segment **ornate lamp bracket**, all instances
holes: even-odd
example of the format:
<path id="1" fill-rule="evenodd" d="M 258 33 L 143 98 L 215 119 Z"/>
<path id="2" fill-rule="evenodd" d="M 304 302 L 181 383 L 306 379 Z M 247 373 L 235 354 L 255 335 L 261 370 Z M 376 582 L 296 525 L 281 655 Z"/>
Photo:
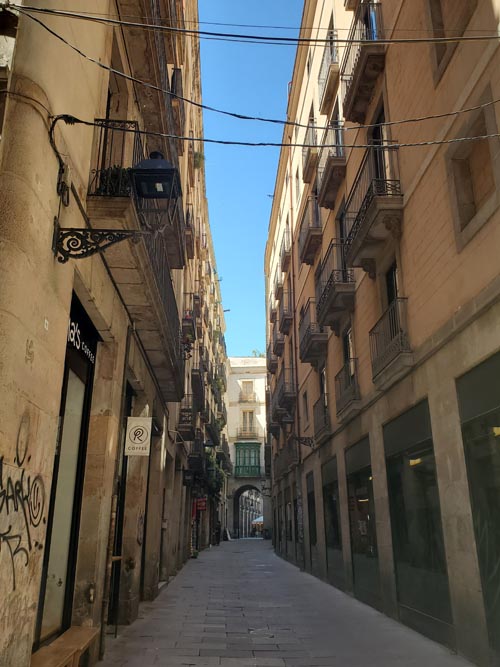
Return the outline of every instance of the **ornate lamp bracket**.
<path id="1" fill-rule="evenodd" d="M 314 448 L 315 444 L 314 438 L 310 437 L 305 437 L 292 435 L 291 437 L 290 435 L 290 440 L 295 440 L 298 444 L 303 445 L 307 447 Z"/>

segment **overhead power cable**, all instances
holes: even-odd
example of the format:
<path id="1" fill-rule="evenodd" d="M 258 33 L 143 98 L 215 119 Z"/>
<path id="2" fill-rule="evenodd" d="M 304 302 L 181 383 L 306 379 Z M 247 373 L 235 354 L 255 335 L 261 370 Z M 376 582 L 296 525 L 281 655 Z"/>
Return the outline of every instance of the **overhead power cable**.
<path id="1" fill-rule="evenodd" d="M 95 15 L 70 11 L 11 4 L 9 6 L 17 11 L 42 13 L 57 16 L 71 17 L 88 21 L 141 29 L 195 36 L 202 38 L 219 39 L 224 40 L 271 44 L 297 45 L 308 44 L 332 44 L 331 36 L 321 37 L 287 37 L 238 33 L 231 33 L 211 31 L 205 31 L 161 25 L 157 23 L 150 23 L 132 22 Z M 466 35 L 442 37 L 412 37 L 404 38 L 376 39 L 377 44 L 385 45 L 396 44 L 441 44 L 474 41 L 488 41 L 500 39 L 500 33 L 484 35 Z M 337 38 L 333 42 L 340 44 L 354 45 L 367 43 L 367 39 Z"/>
<path id="2" fill-rule="evenodd" d="M 177 95 L 173 91 L 165 89 L 122 72 L 93 58 L 71 43 L 39 19 L 26 13 L 26 17 L 37 23 L 52 35 L 85 59 L 105 70 L 132 82 L 168 95 L 183 102 L 201 109 L 240 120 L 251 121 L 294 127 L 309 128 L 310 125 L 294 121 L 248 115 L 221 109 Z M 477 105 L 462 109 L 416 117 L 379 123 L 363 124 L 341 128 L 345 132 L 384 126 L 388 127 L 433 120 L 459 115 L 475 111 L 500 103 L 500 98 Z M 315 126 L 316 131 L 324 131 L 332 128 L 331 124 L 326 126 Z"/>
<path id="3" fill-rule="evenodd" d="M 83 120 L 69 114 L 61 114 L 53 117 L 52 128 L 60 120 L 72 125 L 77 124 L 93 127 L 106 128 L 116 131 L 190 142 L 196 142 L 222 145 L 247 147 L 302 148 L 319 148 L 317 144 L 288 143 L 274 142 L 255 142 L 215 139 L 200 137 L 183 136 L 133 128 L 117 127 L 110 122 L 109 124 Z M 485 140 L 500 137 L 500 133 L 494 133 L 485 135 L 462 137 L 443 140 L 432 140 L 416 142 L 396 142 L 377 145 L 371 144 L 322 144 L 320 148 L 331 148 L 340 151 L 347 149 L 372 149 L 377 148 L 385 150 L 396 150 L 401 148 L 434 146 Z"/>

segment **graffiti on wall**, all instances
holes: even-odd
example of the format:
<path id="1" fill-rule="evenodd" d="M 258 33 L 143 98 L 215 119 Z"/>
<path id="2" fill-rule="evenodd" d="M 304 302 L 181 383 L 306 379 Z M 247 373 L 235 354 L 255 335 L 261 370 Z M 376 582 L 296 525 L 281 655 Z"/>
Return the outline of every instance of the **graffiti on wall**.
<path id="1" fill-rule="evenodd" d="M 25 413 L 22 418 L 19 427 L 13 465 L 8 464 L 4 456 L 0 457 L 0 563 L 7 559 L 11 570 L 12 590 L 16 590 L 16 574 L 17 568 L 27 567 L 32 553 L 36 549 L 40 550 L 44 547 L 34 536 L 35 530 L 41 523 L 46 524 L 44 513 L 46 506 L 46 495 L 44 482 L 40 475 L 29 472 L 25 466 L 32 460 L 28 452 L 30 425 L 29 415 Z"/>

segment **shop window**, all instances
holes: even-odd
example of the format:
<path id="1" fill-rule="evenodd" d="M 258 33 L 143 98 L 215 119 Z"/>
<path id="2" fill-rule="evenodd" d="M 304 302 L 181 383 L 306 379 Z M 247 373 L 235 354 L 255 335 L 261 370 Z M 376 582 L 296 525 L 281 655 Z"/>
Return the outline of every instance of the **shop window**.
<path id="1" fill-rule="evenodd" d="M 344 583 L 344 568 L 342 550 L 342 540 L 340 510 L 339 488 L 338 481 L 337 460 L 336 456 L 322 467 L 323 502 L 324 512 L 325 534 L 328 577 L 331 583 L 343 587 Z"/>
<path id="2" fill-rule="evenodd" d="M 291 494 L 291 490 L 289 486 L 285 491 L 285 507 L 286 529 L 286 537 L 287 541 L 292 541 L 292 511 Z"/>
<path id="3" fill-rule="evenodd" d="M 434 453 L 429 412 L 426 400 L 384 426 L 383 432 L 387 467 L 388 491 L 391 515 L 391 523 L 400 616 L 402 621 L 435 639 L 449 645 L 454 643 L 448 581 Z"/>
<path id="4" fill-rule="evenodd" d="M 346 450 L 345 456 L 348 490 L 348 502 L 353 573 L 353 586 L 356 597 L 370 605 L 377 607 L 380 605 L 380 585 L 374 497 L 373 492 L 369 439 L 365 438 Z"/>
<path id="5" fill-rule="evenodd" d="M 500 353 L 498 353 L 457 380 L 457 387 L 464 447 L 476 542 L 490 642 L 492 649 L 500 654 L 500 567 L 499 563 L 500 543 Z"/>
<path id="6" fill-rule="evenodd" d="M 315 503 L 314 480 L 313 473 L 309 473 L 306 478 L 307 499 L 309 526 L 309 541 L 311 547 L 316 546 L 317 542 L 316 508 Z"/>

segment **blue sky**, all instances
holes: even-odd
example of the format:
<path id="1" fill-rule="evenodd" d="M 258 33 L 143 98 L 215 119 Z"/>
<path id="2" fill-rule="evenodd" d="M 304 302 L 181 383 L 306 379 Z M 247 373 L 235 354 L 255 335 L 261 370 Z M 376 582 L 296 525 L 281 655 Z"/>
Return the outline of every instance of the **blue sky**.
<path id="1" fill-rule="evenodd" d="M 265 353 L 265 315 L 263 259 L 272 200 L 279 149 L 232 147 L 205 144 L 205 161 L 210 220 L 224 304 L 227 329 L 226 339 L 229 356 L 248 356 L 256 349 Z M 249 115 L 286 119 L 287 84 L 291 78 L 295 51 L 295 46 L 243 44 L 201 40 L 201 51 L 203 99 L 205 104 Z M 267 2 L 249 3 L 232 0 L 199 0 L 200 22 L 215 22 L 262 25 L 299 26 L 304 0 L 271 0 Z M 233 119 L 206 111 L 204 115 L 204 131 L 207 138 L 259 141 L 281 141 L 283 126 Z M 223 32 L 246 32 L 243 28 L 205 25 L 201 24 L 199 29 Z M 249 33 L 291 36 L 294 32 L 247 29 Z"/>

